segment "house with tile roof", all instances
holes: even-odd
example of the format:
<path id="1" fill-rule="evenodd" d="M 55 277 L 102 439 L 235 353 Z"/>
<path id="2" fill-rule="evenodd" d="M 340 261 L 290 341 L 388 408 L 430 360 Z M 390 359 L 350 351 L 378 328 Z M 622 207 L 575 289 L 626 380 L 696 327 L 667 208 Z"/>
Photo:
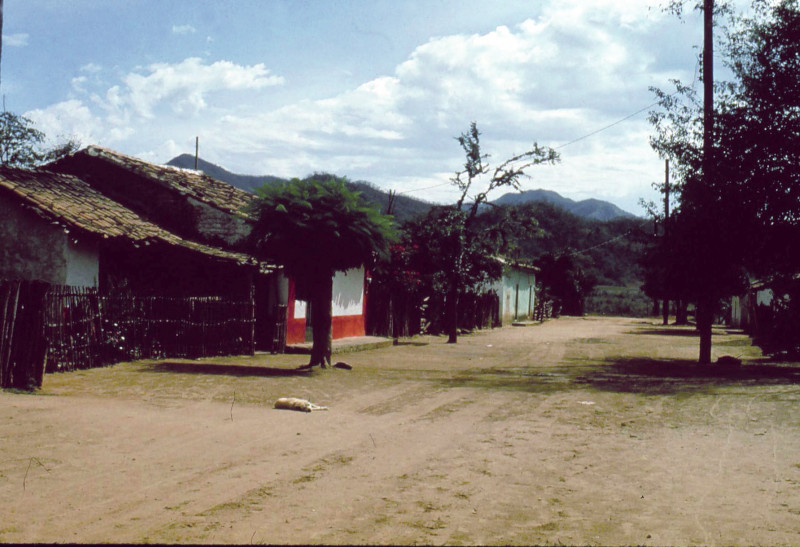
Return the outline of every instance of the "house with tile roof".
<path id="1" fill-rule="evenodd" d="M 46 166 L 47 170 L 80 178 L 96 191 L 139 215 L 144 219 L 186 240 L 235 253 L 246 252 L 251 220 L 249 206 L 256 199 L 255 195 L 194 170 L 157 165 L 98 146 L 90 146 Z M 334 280 L 332 337 L 337 338 L 365 335 L 365 272 L 363 267 L 346 272 L 338 272 Z M 274 276 L 269 268 L 253 278 L 257 308 L 272 310 L 285 305 L 287 309 L 287 343 L 294 343 L 307 339 L 306 303 L 295 298 L 294 283 L 280 274 Z M 267 332 L 277 319 L 271 313 L 257 315 L 257 332 Z M 116 257 L 116 263 L 126 263 L 127 255 L 123 253 Z M 199 275 L 210 275 L 201 271 Z"/>
<path id="2" fill-rule="evenodd" d="M 232 280 L 238 285 L 246 285 L 254 274 L 264 267 L 247 254 L 219 248 L 179 237 L 98 191 L 78 177 L 42 169 L 28 170 L 0 167 L 0 208 L 4 213 L 0 223 L 0 279 L 36 279 L 55 284 L 108 288 L 117 279 L 126 278 L 135 290 L 145 289 L 162 294 L 217 294 L 229 289 Z M 200 270 L 217 272 L 217 282 L 210 283 L 208 277 L 191 274 Z"/>
<path id="3" fill-rule="evenodd" d="M 89 146 L 46 166 L 47 170 L 74 175 L 85 181 L 94 189 L 134 211 L 154 223 L 185 239 L 229 249 L 242 249 L 250 231 L 248 206 L 254 201 L 255 195 L 208 176 L 201 172 L 168 166 L 157 165 L 98 146 Z"/>

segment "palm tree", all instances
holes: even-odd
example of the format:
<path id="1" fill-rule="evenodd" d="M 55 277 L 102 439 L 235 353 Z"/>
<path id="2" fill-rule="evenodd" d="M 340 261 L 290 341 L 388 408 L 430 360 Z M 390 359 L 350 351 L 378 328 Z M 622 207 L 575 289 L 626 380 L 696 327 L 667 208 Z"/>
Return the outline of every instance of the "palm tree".
<path id="1" fill-rule="evenodd" d="M 333 176 L 316 174 L 303 180 L 295 179 L 282 186 L 265 186 L 257 190 L 259 197 L 254 206 L 257 220 L 251 236 L 252 245 L 258 255 L 273 260 L 284 267 L 287 275 L 294 279 L 299 294 L 310 302 L 313 343 L 309 366 L 330 364 L 331 352 L 332 287 L 334 273 L 367 264 L 376 252 L 386 252 L 395 235 L 392 217 L 382 214 L 362 200 L 359 193 L 348 188 L 346 179 Z"/>

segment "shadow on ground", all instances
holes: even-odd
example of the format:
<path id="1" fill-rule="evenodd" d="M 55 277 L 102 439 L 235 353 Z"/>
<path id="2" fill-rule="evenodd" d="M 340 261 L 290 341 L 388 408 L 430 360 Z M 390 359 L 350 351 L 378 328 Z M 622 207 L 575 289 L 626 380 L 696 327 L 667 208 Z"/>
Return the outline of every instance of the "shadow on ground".
<path id="1" fill-rule="evenodd" d="M 624 334 L 659 336 L 674 336 L 699 337 L 699 333 L 694 326 L 688 326 L 681 325 L 677 326 L 668 326 L 657 328 L 653 328 L 645 329 L 641 328 L 627 332 Z M 743 334 L 742 329 L 736 329 L 714 328 L 711 335 L 720 335 Z"/>
<path id="2" fill-rule="evenodd" d="M 666 327 L 664 328 L 640 329 L 626 332 L 626 334 L 641 335 L 672 336 L 698 337 L 699 333 L 695 329 L 681 328 L 670 328 Z"/>
<path id="3" fill-rule="evenodd" d="M 228 364 L 174 362 L 166 361 L 143 368 L 141 372 L 219 375 L 268 377 L 281 376 L 309 376 L 311 372 L 309 369 L 280 368 L 256 366 L 248 366 Z"/>
<path id="4" fill-rule="evenodd" d="M 516 390 L 534 393 L 550 393 L 580 390 L 588 390 L 659 395 L 705 393 L 713 392 L 717 388 L 728 385 L 752 386 L 800 384 L 800 366 L 784 366 L 759 362 L 735 367 L 716 365 L 700 365 L 692 360 L 660 360 L 641 358 L 615 358 L 588 364 L 579 362 L 543 368 L 537 367 L 499 368 L 470 370 L 453 377 L 436 379 L 445 387 L 468 387 L 492 390 Z"/>
<path id="5" fill-rule="evenodd" d="M 740 385 L 747 386 L 793 384 L 800 384 L 800 367 L 758 363 L 737 366 L 709 365 L 700 365 L 696 361 L 679 359 L 663 360 L 640 358 L 618 358 L 603 365 L 595 367 L 574 379 L 576 384 L 604 391 L 652 394 L 667 394 L 708 392 L 725 385 Z"/>

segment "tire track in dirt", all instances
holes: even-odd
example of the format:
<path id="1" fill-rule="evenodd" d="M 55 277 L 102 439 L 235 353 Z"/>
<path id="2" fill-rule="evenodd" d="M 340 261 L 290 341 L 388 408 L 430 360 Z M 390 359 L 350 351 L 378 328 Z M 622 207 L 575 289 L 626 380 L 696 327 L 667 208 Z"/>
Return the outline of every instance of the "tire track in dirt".
<path id="1" fill-rule="evenodd" d="M 647 385 L 626 386 L 619 371 L 608 383 L 574 383 L 577 376 L 603 373 L 602 366 L 656 345 L 666 355 L 689 338 L 619 334 L 636 328 L 630 321 L 565 319 L 543 325 L 467 337 L 453 346 L 390 348 L 348 357 L 353 372 L 324 373 L 288 383 L 277 380 L 194 382 L 191 376 L 176 377 L 178 393 L 162 407 L 128 400 L 94 399 L 81 408 L 82 398 L 0 395 L 5 400 L 22 401 L 14 417 L 26 417 L 31 426 L 0 424 L 1 434 L 20 440 L 18 447 L 0 446 L 0 457 L 21 460 L 0 467 L 0 503 L 26 511 L 10 517 L 0 529 L 0 541 L 71 539 L 89 541 L 244 543 L 601 543 L 605 544 L 796 543 L 800 493 L 800 417 L 796 384 L 752 381 L 702 382 L 669 379 L 670 390 L 651 391 Z M 332 410 L 308 414 L 275 411 L 264 406 L 276 395 L 304 395 Z M 230 404 L 185 401 L 180 390 L 189 384 L 192 398 L 202 401 L 222 388 L 251 389 L 230 420 Z M 32 465 L 25 499 L 16 503 L 27 461 L 20 449 L 39 456 L 45 448 L 60 460 L 51 473 Z M 126 452 L 137 459 L 137 481 L 115 475 Z M 83 483 L 93 473 L 104 483 L 94 491 Z M 82 509 L 66 492 L 80 492 Z M 75 505 L 59 515 L 64 499 Z M 163 385 L 158 397 L 169 395 L 171 387 Z M 157 376 L 167 384 L 172 374 Z M 136 381 L 134 373 L 121 382 Z"/>
<path id="2" fill-rule="evenodd" d="M 226 523 L 236 518 L 236 527 L 249 531 L 254 541 L 267 537 L 270 542 L 297 541 L 297 527 L 330 528 L 334 534 L 345 532 L 354 542 L 373 541 L 420 541 L 428 541 L 445 528 L 445 512 L 458 504 L 466 506 L 473 491 L 465 489 L 469 480 L 449 481 L 450 467 L 459 463 L 452 455 L 459 453 L 465 462 L 472 453 L 468 434 L 476 425 L 462 424 L 454 430 L 451 418 L 461 413 L 474 410 L 471 398 L 463 394 L 464 390 L 452 390 L 460 393 L 439 392 L 426 405 L 417 405 L 391 415 L 393 420 L 376 422 L 371 438 L 318 459 L 315 463 L 291 474 L 260 485 L 254 491 L 266 492 L 260 510 L 244 514 L 240 509 L 248 498 L 252 501 L 252 491 L 244 499 L 230 499 L 223 507 L 230 510 L 221 520 Z M 300 493 L 309 501 L 304 509 L 297 508 L 298 516 L 281 522 L 270 516 L 269 506 L 279 500 Z M 348 497 L 349 486 L 366 482 L 374 485 L 372 495 Z M 209 533 L 189 536 L 191 540 L 216 541 L 213 528 Z M 481 466 L 467 470 L 468 475 L 489 476 Z M 325 542 L 325 533 L 305 539 L 312 542 Z M 170 538 L 166 530 L 151 537 Z M 483 413 L 495 411 L 499 405 L 491 404 Z M 331 461 L 346 462 L 346 465 L 331 465 Z M 442 435 L 431 434 L 431 426 Z M 408 446 L 415 446 L 414 452 L 409 454 Z M 398 526 L 407 532 L 398 535 Z M 249 541 L 244 533 L 239 539 Z"/>

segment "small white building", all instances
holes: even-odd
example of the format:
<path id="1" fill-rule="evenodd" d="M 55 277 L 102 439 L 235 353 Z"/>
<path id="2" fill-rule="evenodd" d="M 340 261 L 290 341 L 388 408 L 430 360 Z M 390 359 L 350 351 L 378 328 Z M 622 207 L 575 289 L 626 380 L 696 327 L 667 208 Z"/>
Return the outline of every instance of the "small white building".
<path id="1" fill-rule="evenodd" d="M 510 262 L 501 258 L 497 258 L 503 265 L 503 274 L 501 279 L 497 281 L 493 287 L 499 298 L 499 317 L 502 325 L 507 325 L 519 320 L 527 320 L 532 318 L 536 302 L 535 298 L 536 274 L 539 270 L 534 266 L 517 262 Z"/>

